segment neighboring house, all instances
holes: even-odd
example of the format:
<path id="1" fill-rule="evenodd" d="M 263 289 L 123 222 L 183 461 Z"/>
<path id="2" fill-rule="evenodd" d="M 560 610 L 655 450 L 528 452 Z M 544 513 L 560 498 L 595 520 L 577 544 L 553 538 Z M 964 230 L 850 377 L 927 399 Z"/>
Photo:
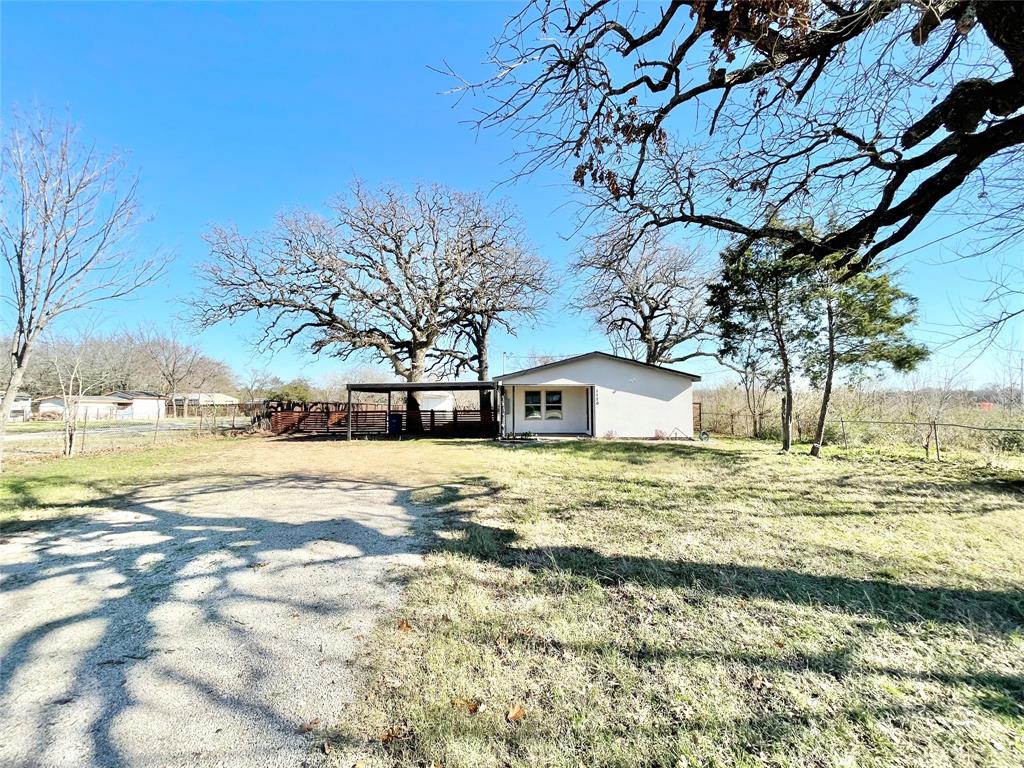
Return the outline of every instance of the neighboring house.
<path id="1" fill-rule="evenodd" d="M 238 398 L 222 393 L 185 393 L 172 396 L 170 401 L 176 406 L 186 405 L 189 407 L 219 405 L 236 405 L 240 402 Z"/>
<path id="2" fill-rule="evenodd" d="M 9 421 L 27 421 L 31 416 L 31 398 L 26 393 L 17 393 L 15 397 L 9 417 Z M 0 401 L 4 396 L 6 392 L 0 391 Z"/>
<path id="3" fill-rule="evenodd" d="M 131 417 L 119 415 L 122 411 L 130 409 L 131 403 L 130 399 L 108 396 L 84 396 L 78 397 L 69 397 L 69 403 L 77 403 L 77 418 L 81 420 L 109 420 Z M 43 416 L 49 414 L 55 414 L 62 417 L 65 409 L 65 399 L 61 396 L 57 395 L 43 398 L 38 401 L 38 415 Z"/>
<path id="4" fill-rule="evenodd" d="M 119 398 L 130 401 L 130 406 L 126 409 L 119 410 L 117 418 L 137 420 L 155 420 L 164 418 L 166 414 L 166 399 L 160 393 L 152 391 L 143 391 L 129 390 L 111 392 L 106 396 L 114 398 Z"/>
<path id="5" fill-rule="evenodd" d="M 651 365 L 601 352 L 592 352 L 559 361 L 503 375 L 495 379 L 501 388 L 503 403 L 503 431 L 507 435 L 524 433 L 649 438 L 656 435 L 694 437 L 692 385 L 701 377 L 666 367 Z"/>
<path id="6" fill-rule="evenodd" d="M 454 394 L 447 392 L 422 392 L 417 394 L 416 399 L 421 411 L 453 411 L 456 407 L 456 400 Z"/>

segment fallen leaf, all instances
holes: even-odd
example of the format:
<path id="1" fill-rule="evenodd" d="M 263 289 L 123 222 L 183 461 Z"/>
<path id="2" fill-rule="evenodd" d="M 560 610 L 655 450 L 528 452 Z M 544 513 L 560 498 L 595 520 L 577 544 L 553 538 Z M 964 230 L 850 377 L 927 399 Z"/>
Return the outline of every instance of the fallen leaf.
<path id="1" fill-rule="evenodd" d="M 471 698 L 458 698 L 452 700 L 452 705 L 458 709 L 462 709 L 471 714 L 475 714 L 481 709 L 481 702 L 479 699 Z"/>
<path id="2" fill-rule="evenodd" d="M 334 749 L 333 745 L 329 741 L 325 741 L 322 745 L 322 750 L 324 754 L 329 755 L 333 753 Z"/>
<path id="3" fill-rule="evenodd" d="M 759 692 L 765 691 L 772 688 L 772 683 L 761 675 L 755 675 L 748 679 L 748 684 L 754 691 Z"/>
<path id="4" fill-rule="evenodd" d="M 308 733 L 312 731 L 320 722 L 320 718 L 315 718 L 301 725 L 298 730 L 298 733 Z"/>
<path id="5" fill-rule="evenodd" d="M 379 739 L 383 744 L 387 744 L 397 739 L 399 734 L 396 728 L 392 727 L 381 732 Z"/>
<path id="6" fill-rule="evenodd" d="M 402 619 L 399 623 L 397 627 L 399 631 L 405 632 L 409 632 L 413 630 L 412 626 L 407 619 Z"/>
<path id="7" fill-rule="evenodd" d="M 361 759 L 358 759 L 352 766 L 352 768 L 364 768 L 367 764 L 365 760 Z"/>
<path id="8" fill-rule="evenodd" d="M 451 623 L 452 620 L 451 620 L 450 616 L 446 613 L 444 613 L 439 620 L 445 623 Z"/>
<path id="9" fill-rule="evenodd" d="M 509 722 L 517 722 L 526 716 L 526 707 L 521 703 L 515 703 L 508 711 L 506 715 L 506 720 Z"/>

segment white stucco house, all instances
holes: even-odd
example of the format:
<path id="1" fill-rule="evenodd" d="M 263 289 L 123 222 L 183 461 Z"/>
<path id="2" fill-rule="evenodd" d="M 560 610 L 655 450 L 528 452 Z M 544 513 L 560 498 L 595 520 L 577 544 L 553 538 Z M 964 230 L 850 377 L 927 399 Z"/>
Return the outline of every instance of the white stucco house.
<path id="1" fill-rule="evenodd" d="M 699 376 L 666 367 L 648 364 L 606 353 L 596 351 L 496 377 L 502 397 L 501 421 L 504 434 L 509 435 L 526 433 L 599 437 L 613 435 L 619 437 L 650 438 L 658 433 L 668 436 L 693 438 L 694 430 L 692 389 Z"/>

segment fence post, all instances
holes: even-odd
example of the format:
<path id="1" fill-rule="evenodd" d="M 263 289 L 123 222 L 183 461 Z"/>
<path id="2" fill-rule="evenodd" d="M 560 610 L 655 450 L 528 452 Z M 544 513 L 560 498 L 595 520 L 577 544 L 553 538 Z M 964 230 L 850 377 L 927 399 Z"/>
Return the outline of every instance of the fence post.
<path id="1" fill-rule="evenodd" d="M 156 445 L 158 432 L 159 431 L 160 415 L 159 400 L 158 403 L 154 434 L 153 440 L 153 444 Z"/>
<path id="2" fill-rule="evenodd" d="M 941 462 L 941 453 L 937 423 L 933 419 L 932 424 L 932 430 L 935 442 L 935 446 L 936 460 Z"/>
<path id="3" fill-rule="evenodd" d="M 85 441 L 88 422 L 88 410 L 86 410 L 85 416 L 83 421 L 83 425 L 81 433 L 80 449 L 80 453 L 84 454 L 86 442 Z"/>
<path id="4" fill-rule="evenodd" d="M 847 434 L 843 417 L 840 417 L 840 421 L 845 450 L 849 450 L 849 446 L 848 441 Z"/>
<path id="5" fill-rule="evenodd" d="M 430 415 L 430 431 L 434 433 L 435 427 L 435 411 L 431 408 Z"/>
<path id="6" fill-rule="evenodd" d="M 730 416 L 730 435 L 733 436 L 735 435 L 735 413 L 731 411 Z"/>

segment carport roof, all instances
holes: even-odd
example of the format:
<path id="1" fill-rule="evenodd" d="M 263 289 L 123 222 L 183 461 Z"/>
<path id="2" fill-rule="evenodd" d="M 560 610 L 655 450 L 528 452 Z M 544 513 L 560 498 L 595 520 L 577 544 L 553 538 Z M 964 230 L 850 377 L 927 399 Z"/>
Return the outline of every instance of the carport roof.
<path id="1" fill-rule="evenodd" d="M 425 391 L 462 391 L 467 390 L 476 391 L 493 389 L 497 384 L 493 381 L 439 381 L 437 382 L 394 382 L 372 383 L 355 383 L 346 385 L 347 390 L 354 392 L 402 392 Z"/>

